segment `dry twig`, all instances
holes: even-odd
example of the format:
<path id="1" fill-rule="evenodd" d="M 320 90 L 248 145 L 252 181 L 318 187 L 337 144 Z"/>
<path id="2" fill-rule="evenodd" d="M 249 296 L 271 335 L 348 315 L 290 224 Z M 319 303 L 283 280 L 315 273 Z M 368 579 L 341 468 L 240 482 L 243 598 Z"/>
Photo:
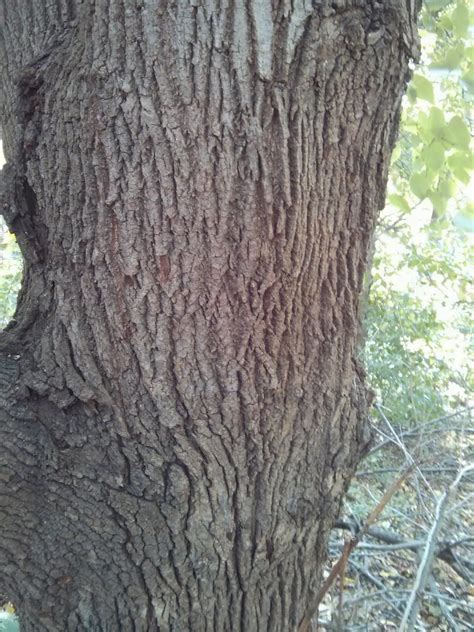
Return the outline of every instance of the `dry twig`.
<path id="1" fill-rule="evenodd" d="M 464 475 L 468 472 L 474 470 L 474 465 L 469 465 L 460 470 L 457 477 L 449 487 L 441 496 L 436 506 L 435 519 L 427 539 L 425 548 L 415 581 L 405 611 L 399 630 L 399 632 L 409 632 L 414 629 L 421 600 L 430 575 L 432 563 L 435 556 L 437 539 L 447 507 Z"/>
<path id="2" fill-rule="evenodd" d="M 370 527 L 378 518 L 392 497 L 417 466 L 416 463 L 412 463 L 401 475 L 398 479 L 396 479 L 385 493 L 379 503 L 369 515 L 359 532 L 348 541 L 347 547 L 345 546 L 341 556 L 334 565 L 328 577 L 325 581 L 314 602 L 307 610 L 298 628 L 298 632 L 308 632 L 312 618 L 316 612 L 322 600 L 337 577 L 341 575 L 346 565 L 349 556 L 352 551 L 357 545 Z"/>

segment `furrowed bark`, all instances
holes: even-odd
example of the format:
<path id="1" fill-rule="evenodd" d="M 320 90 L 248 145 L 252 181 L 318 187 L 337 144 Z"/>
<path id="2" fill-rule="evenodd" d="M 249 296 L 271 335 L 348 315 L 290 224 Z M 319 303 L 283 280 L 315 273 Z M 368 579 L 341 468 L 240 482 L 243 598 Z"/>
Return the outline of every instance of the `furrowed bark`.
<path id="1" fill-rule="evenodd" d="M 2 211 L 20 243 L 25 259 L 25 274 L 15 319 L 0 338 L 2 481 L 0 500 L 0 551 L 5 592 L 19 608 L 23 631 L 129 630 L 146 631 L 294 631 L 319 588 L 327 536 L 352 473 L 370 440 L 366 422 L 370 401 L 356 353 L 362 280 L 377 211 L 383 205 L 387 171 L 415 42 L 414 10 L 406 2 L 255 2 L 116 0 L 0 0 L 1 110 L 6 166 L 2 172 Z"/>

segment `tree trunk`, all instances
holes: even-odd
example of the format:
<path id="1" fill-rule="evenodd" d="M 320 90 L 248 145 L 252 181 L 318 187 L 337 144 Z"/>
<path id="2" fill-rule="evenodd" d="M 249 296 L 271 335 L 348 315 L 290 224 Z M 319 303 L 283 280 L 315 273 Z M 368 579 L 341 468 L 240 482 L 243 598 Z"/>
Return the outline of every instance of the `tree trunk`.
<path id="1" fill-rule="evenodd" d="M 2 170 L 2 209 L 26 259 L 16 318 L 1 335 L 0 376 L 1 472 L 0 541 L 2 589 L 18 607 L 23 631 L 197 631 L 284 632 L 296 630 L 319 587 L 327 537 L 349 480 L 368 443 L 367 410 L 370 403 L 357 357 L 360 291 L 376 212 L 383 204 L 388 165 L 416 39 L 414 9 L 404 0 L 279 1 L 166 0 L 0 0 L 1 112 L 7 166 Z"/>

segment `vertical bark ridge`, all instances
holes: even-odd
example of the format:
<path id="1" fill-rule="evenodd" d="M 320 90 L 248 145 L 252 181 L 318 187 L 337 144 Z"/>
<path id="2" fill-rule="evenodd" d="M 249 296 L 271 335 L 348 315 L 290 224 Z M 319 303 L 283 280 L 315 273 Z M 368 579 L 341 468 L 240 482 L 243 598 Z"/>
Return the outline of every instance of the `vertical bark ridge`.
<path id="1" fill-rule="evenodd" d="M 8 219 L 23 245 L 27 272 L 15 326 L 2 335 L 6 361 L 19 375 L 5 382 L 2 429 L 11 444 L 5 471 L 14 495 L 15 514 L 0 502 L 6 536 L 0 542 L 7 561 L 8 589 L 20 605 L 25 630 L 197 630 L 294 630 L 318 587 L 326 539 L 348 481 L 368 441 L 365 423 L 369 402 L 356 352 L 362 277 L 377 210 L 382 205 L 387 171 L 410 57 L 405 42 L 412 29 L 404 3 L 271 2 L 111 0 L 76 2 L 6 3 L 0 5 L 11 26 L 1 29 L 2 114 L 11 182 L 26 182 L 35 197 L 16 192 Z M 13 529 L 19 517 L 26 526 L 18 538 Z M 20 56 L 14 38 L 27 41 Z M 24 316 L 33 302 L 35 318 Z"/>

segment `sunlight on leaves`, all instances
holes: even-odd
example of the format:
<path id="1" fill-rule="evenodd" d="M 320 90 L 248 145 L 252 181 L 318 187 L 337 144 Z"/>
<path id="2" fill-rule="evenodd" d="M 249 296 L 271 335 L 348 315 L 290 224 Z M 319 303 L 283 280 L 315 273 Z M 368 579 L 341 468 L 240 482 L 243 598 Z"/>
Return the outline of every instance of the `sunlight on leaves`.
<path id="1" fill-rule="evenodd" d="M 366 321 L 367 345 L 364 353 L 370 380 L 382 402 L 400 423 L 411 423 L 469 403 L 474 385 L 470 365 L 473 349 L 472 289 L 474 210 L 467 197 L 473 188 L 470 116 L 472 100 L 474 48 L 467 46 L 472 18 L 467 2 L 432 1 L 426 3 L 421 18 L 422 62 L 415 72 L 406 97 L 399 140 L 393 155 L 386 209 L 382 213 L 376 237 L 376 252 L 370 281 L 370 298 Z"/>

